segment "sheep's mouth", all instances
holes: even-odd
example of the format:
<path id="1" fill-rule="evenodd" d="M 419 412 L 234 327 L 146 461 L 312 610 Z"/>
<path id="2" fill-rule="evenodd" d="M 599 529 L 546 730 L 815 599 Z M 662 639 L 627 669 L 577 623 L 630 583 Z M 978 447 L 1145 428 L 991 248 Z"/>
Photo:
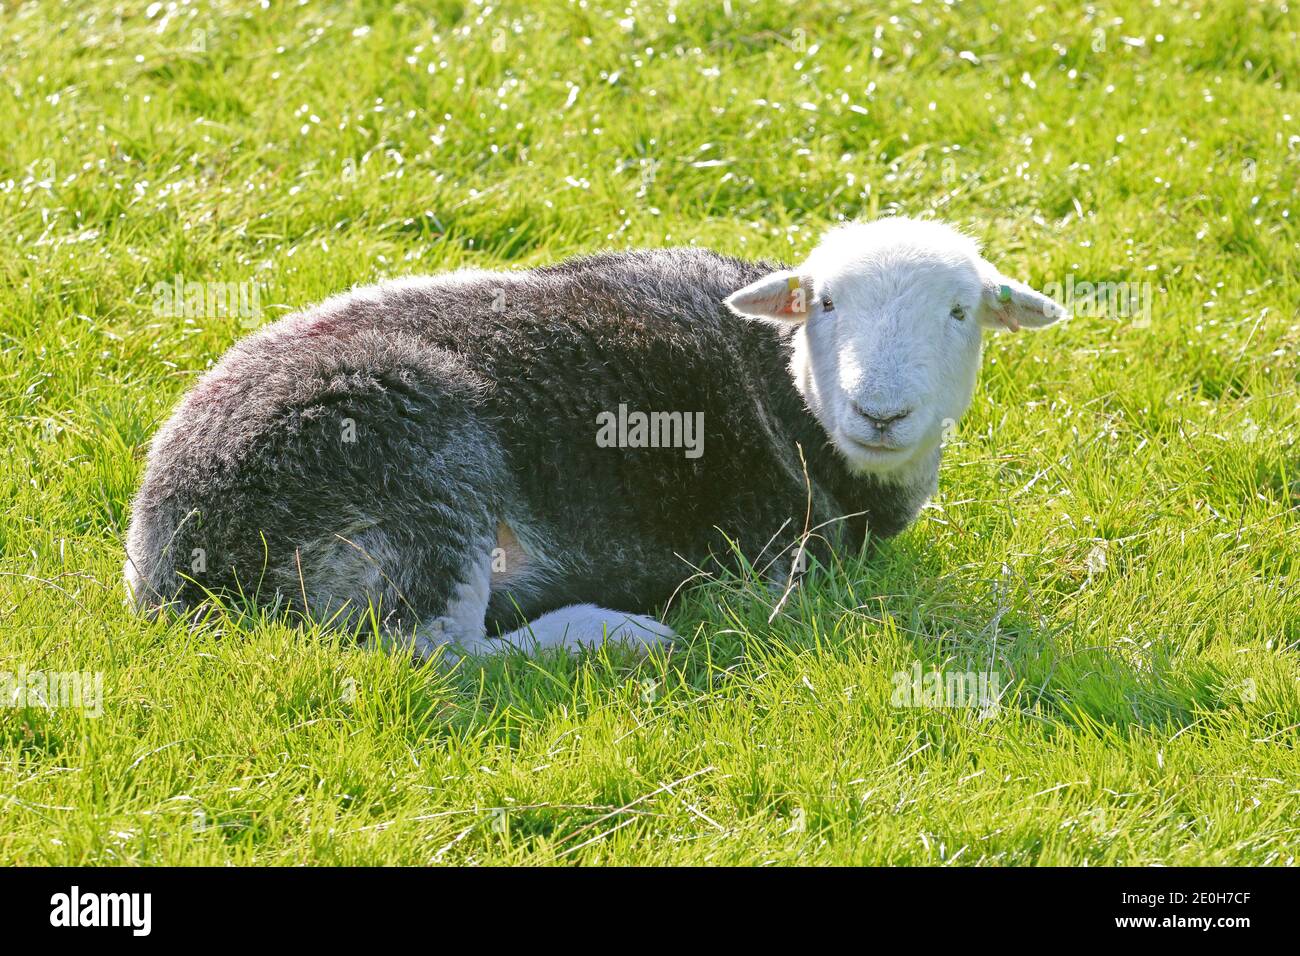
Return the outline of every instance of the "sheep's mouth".
<path id="1" fill-rule="evenodd" d="M 870 442 L 846 434 L 844 437 L 857 448 L 875 454 L 885 454 L 894 453 L 906 450 L 908 446 L 890 442 Z"/>
<path id="2" fill-rule="evenodd" d="M 887 442 L 874 442 L 857 438 L 842 432 L 839 444 L 841 452 L 848 461 L 850 468 L 855 472 L 880 474 L 892 472 L 903 467 L 911 460 L 913 453 L 913 446 Z"/>

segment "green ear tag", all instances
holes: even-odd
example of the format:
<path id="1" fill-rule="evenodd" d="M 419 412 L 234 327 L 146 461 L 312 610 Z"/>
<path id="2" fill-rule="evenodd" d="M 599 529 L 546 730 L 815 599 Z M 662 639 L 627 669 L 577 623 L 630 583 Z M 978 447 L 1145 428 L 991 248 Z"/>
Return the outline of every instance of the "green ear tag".
<path id="1" fill-rule="evenodd" d="M 999 286 L 998 295 L 998 301 L 1002 303 L 1009 303 L 1012 298 L 1012 294 L 1010 286 L 1004 284 Z"/>
<path id="2" fill-rule="evenodd" d="M 790 291 L 795 291 L 799 289 L 801 285 L 800 277 L 793 275 L 788 278 L 788 287 Z"/>

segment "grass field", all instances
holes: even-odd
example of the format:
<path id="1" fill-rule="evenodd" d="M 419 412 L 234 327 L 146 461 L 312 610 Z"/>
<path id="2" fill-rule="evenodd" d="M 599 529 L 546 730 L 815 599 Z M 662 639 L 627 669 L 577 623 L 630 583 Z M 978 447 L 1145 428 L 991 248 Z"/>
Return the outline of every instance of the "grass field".
<path id="1" fill-rule="evenodd" d="M 48 4 L 0 5 L 0 402 L 0 671 L 28 681 L 53 673 L 102 674 L 102 707 L 42 707 L 33 692 L 0 705 L 0 864 L 590 863 L 595 864 L 1293 864 L 1300 849 L 1300 331 L 1296 193 L 1300 170 L 1297 15 L 1273 0 L 939 3 L 556 2 L 541 4 Z M 361 282 L 465 266 L 526 267 L 601 248 L 698 243 L 737 255 L 798 259 L 833 221 L 898 212 L 951 219 L 985 239 L 988 256 L 1011 274 L 1087 297 L 1082 282 L 1111 283 L 1137 300 L 1083 301 L 1070 324 L 1034 335 L 989 337 L 979 394 L 949 446 L 938 496 L 906 534 L 813 580 L 769 626 L 772 597 L 750 579 L 713 581 L 690 593 L 669 619 L 685 638 L 671 655 L 642 660 L 622 650 L 424 668 L 279 624 L 215 621 L 199 629 L 135 618 L 121 604 L 122 540 L 147 441 L 187 385 L 249 327 Z M 996 674 L 997 708 L 898 706 L 895 674 Z M 194 316 L 163 300 L 180 277 L 211 297 Z M 237 315 L 210 300 L 225 292 L 252 307 Z"/>

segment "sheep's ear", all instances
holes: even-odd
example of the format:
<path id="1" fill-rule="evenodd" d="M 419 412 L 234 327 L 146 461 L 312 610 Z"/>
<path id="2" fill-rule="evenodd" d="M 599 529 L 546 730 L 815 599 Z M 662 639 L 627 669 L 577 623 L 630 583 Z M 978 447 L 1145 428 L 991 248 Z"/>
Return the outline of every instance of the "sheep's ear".
<path id="1" fill-rule="evenodd" d="M 733 312 L 743 317 L 786 323 L 802 323 L 807 319 L 813 298 L 813 284 L 811 279 L 794 271 L 783 270 L 768 275 L 730 295 L 724 302 Z"/>
<path id="2" fill-rule="evenodd" d="M 1052 299 L 1023 283 L 1003 276 L 991 264 L 984 262 L 981 269 L 983 286 L 979 320 L 984 327 L 1017 331 L 1021 328 L 1037 329 L 1051 324 L 1066 316 L 1066 310 Z"/>

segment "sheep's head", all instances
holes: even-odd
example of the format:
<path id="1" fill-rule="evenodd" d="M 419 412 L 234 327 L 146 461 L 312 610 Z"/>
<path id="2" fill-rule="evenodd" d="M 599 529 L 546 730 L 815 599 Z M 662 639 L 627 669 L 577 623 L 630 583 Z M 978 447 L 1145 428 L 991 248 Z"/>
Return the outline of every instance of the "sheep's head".
<path id="1" fill-rule="evenodd" d="M 841 226 L 828 233 L 800 269 L 773 273 L 731 295 L 725 303 L 740 316 L 796 325 L 791 372 L 809 407 L 853 470 L 881 475 L 904 471 L 930 461 L 948 426 L 957 421 L 969 406 L 980 362 L 981 329 L 1041 328 L 1064 316 L 1066 310 L 1028 286 L 1005 277 L 980 256 L 975 241 L 941 223 L 889 218 Z"/>

